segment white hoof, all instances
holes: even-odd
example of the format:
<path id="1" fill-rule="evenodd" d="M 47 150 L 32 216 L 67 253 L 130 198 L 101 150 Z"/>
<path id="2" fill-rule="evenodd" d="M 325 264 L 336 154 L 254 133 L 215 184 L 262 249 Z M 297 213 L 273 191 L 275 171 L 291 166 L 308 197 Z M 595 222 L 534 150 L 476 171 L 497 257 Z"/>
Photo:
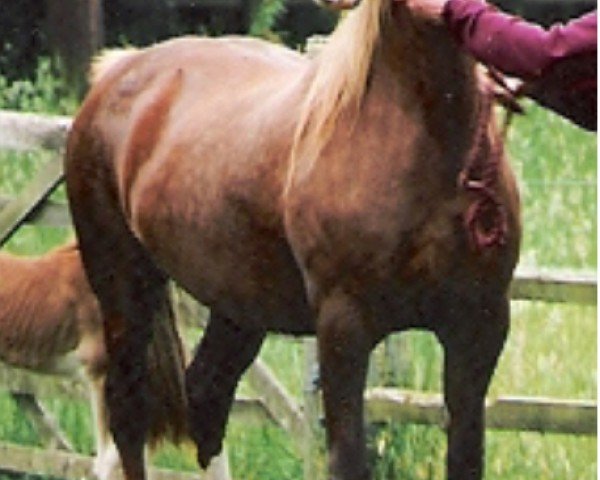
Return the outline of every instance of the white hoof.
<path id="1" fill-rule="evenodd" d="M 115 445 L 113 443 L 102 452 L 99 452 L 96 457 L 93 464 L 93 473 L 98 480 L 110 480 L 117 467 L 119 464 L 119 455 Z"/>

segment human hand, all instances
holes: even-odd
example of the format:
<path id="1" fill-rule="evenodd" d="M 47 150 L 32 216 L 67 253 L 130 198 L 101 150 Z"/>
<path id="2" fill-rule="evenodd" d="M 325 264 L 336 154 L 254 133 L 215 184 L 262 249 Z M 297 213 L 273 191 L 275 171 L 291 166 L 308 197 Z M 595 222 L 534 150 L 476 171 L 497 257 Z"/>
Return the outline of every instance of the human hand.
<path id="1" fill-rule="evenodd" d="M 446 4 L 449 0 L 395 0 L 399 3 L 404 3 L 407 7 L 415 16 L 439 23 L 443 21 L 442 17 L 444 8 Z"/>
<path id="2" fill-rule="evenodd" d="M 314 2 L 321 6 L 332 10 L 337 11 L 349 10 L 356 7 L 360 2 L 362 0 L 314 0 Z"/>

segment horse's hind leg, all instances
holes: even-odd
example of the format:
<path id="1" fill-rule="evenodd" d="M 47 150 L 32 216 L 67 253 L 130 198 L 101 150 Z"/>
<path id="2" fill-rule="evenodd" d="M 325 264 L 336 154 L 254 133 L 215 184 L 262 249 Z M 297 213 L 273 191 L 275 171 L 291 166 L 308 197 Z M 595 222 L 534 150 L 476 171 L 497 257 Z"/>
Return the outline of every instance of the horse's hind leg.
<path id="1" fill-rule="evenodd" d="M 211 459 L 221 451 L 223 438 L 227 421 L 234 397 L 236 387 L 241 376 L 257 355 L 265 337 L 265 331 L 241 327 L 229 320 L 211 312 L 210 318 L 202 339 L 194 358 L 186 371 L 186 388 L 189 413 L 188 421 L 190 434 L 197 446 L 198 462 L 203 468 L 207 468 Z"/>
<path id="2" fill-rule="evenodd" d="M 145 478 L 144 459 L 144 448 L 152 420 L 156 400 L 148 381 L 147 349 L 152 335 L 152 323 L 161 315 L 166 315 L 170 310 L 165 276 L 158 270 L 130 231 L 121 212 L 110 174 L 104 171 L 94 155 L 85 150 L 72 155 L 82 157 L 79 168 L 70 170 L 67 161 L 67 184 L 70 203 L 83 261 L 89 281 L 100 303 L 104 322 L 104 332 L 108 358 L 108 365 L 105 388 L 111 433 L 120 456 L 124 474 L 128 480 L 141 480 Z"/>
<path id="3" fill-rule="evenodd" d="M 447 462 L 447 480 L 480 480 L 483 475 L 485 420 L 485 396 L 508 332 L 508 301 L 502 300 L 495 306 L 486 305 L 462 319 L 463 325 L 457 325 L 439 336 L 445 352 L 444 393 L 449 416 Z"/>
<path id="4" fill-rule="evenodd" d="M 108 411 L 106 407 L 104 390 L 105 382 L 105 375 L 88 375 L 89 381 L 92 408 L 95 426 L 96 450 L 96 455 L 93 465 L 93 472 L 98 479 L 103 480 L 108 480 L 118 464 L 118 454 L 109 430 L 109 422 Z"/>

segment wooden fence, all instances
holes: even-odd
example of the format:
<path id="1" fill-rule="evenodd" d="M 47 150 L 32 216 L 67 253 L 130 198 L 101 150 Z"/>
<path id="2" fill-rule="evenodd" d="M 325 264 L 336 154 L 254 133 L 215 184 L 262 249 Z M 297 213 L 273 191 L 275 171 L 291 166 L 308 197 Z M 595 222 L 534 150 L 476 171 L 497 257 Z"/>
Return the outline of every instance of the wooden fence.
<path id="1" fill-rule="evenodd" d="M 42 166 L 28 185 L 14 198 L 0 198 L 0 247 L 23 224 L 66 226 L 71 223 L 66 205 L 47 199 L 62 180 L 62 150 L 71 119 L 64 117 L 50 117 L 12 112 L 0 111 L 0 150 L 33 151 L 43 150 L 53 152 L 53 156 Z M 40 437 L 51 450 L 43 450 L 0 443 L 0 469 L 48 475 L 75 480 L 89 475 L 91 459 L 73 452 L 68 441 L 38 399 L 52 396 L 85 397 L 85 389 L 77 380 L 51 378 L 3 366 L 0 370 L 0 387 L 11 394 L 25 414 L 35 421 Z M 259 398 L 236 398 L 233 414 L 251 421 L 271 422 L 290 432 L 306 455 L 305 478 L 314 478 L 310 460 L 314 450 L 314 431 L 319 428 L 319 395 L 314 383 L 314 340 L 306 340 L 307 371 L 303 398 L 298 399 L 288 394 L 273 372 L 259 359 L 250 369 L 246 377 Z M 488 400 L 486 413 L 488 429 L 522 430 L 580 435 L 596 435 L 597 410 L 595 400 L 558 400 L 549 398 L 503 397 Z M 518 271 L 511 288 L 511 298 L 519 300 L 539 300 L 547 302 L 565 302 L 596 305 L 596 274 Z M 366 391 L 367 414 L 370 421 L 398 421 L 443 426 L 446 420 L 442 396 L 386 388 L 376 388 Z M 177 310 L 193 325 L 200 307 L 184 295 L 176 293 Z M 151 474 L 162 480 L 188 479 L 192 474 L 156 470 Z M 204 478 L 229 479 L 226 460 L 218 473 Z"/>

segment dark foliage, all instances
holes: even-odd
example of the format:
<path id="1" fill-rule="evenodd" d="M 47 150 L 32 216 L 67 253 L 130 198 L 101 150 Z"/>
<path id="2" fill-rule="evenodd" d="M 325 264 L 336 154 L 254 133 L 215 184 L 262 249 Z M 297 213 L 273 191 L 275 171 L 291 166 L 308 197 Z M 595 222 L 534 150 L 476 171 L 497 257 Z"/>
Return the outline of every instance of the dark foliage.
<path id="1" fill-rule="evenodd" d="M 105 44 L 110 47 L 128 45 L 145 46 L 174 36 L 188 34 L 216 35 L 227 34 L 254 34 L 264 36 L 269 33 L 295 48 L 313 33 L 328 33 L 336 23 L 336 16 L 325 11 L 308 1 L 304 4 L 287 6 L 284 0 L 262 0 L 240 1 L 238 5 L 228 3 L 216 9 L 213 2 L 206 2 L 199 0 L 175 1 L 169 0 L 104 0 Z M 3 11 L 0 17 L 0 75 L 11 81 L 17 79 L 32 79 L 35 75 L 39 56 L 51 54 L 47 32 L 45 2 L 40 0 L 10 0 L 3 3 Z"/>
<path id="2" fill-rule="evenodd" d="M 43 53 L 47 53 L 46 40 L 43 26 L 45 14 L 44 2 L 37 0 L 16 0 L 2 2 L 2 14 L 0 14 L 0 75 L 10 80 L 33 76 L 37 65 L 37 57 Z"/>

